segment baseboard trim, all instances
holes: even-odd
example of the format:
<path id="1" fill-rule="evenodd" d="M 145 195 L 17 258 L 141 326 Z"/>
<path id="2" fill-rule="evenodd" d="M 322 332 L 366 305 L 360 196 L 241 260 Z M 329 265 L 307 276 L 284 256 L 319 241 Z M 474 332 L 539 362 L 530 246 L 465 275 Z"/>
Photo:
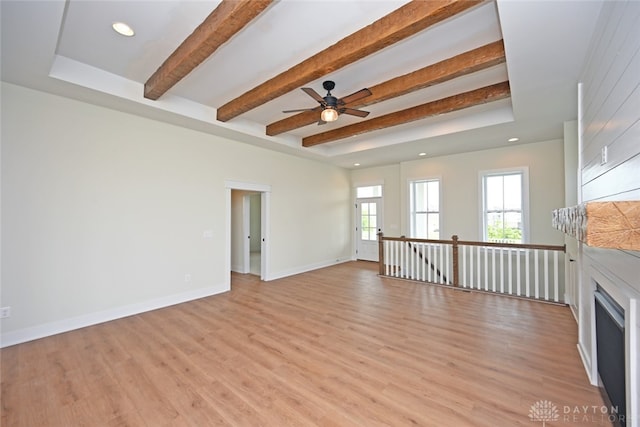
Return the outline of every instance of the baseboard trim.
<path id="1" fill-rule="evenodd" d="M 293 269 L 281 271 L 269 276 L 266 281 L 274 280 L 295 275 L 300 274 L 319 269 L 324 268 L 343 263 L 351 262 L 351 258 L 345 257 L 347 258 L 340 258 L 333 260 L 328 260 L 304 266 L 298 267 Z"/>
<path id="2" fill-rule="evenodd" d="M 580 343 L 577 343 L 577 348 L 588 378 L 591 385 L 597 385 L 597 378 L 595 382 L 594 383 L 594 379 L 591 378 L 591 364 L 590 360 L 592 360 L 588 356 L 586 352 L 583 348 Z"/>
<path id="3" fill-rule="evenodd" d="M 569 306 L 574 319 L 576 322 L 576 324 L 579 324 L 578 317 L 577 308 L 572 305 L 573 304 L 568 304 Z M 566 298 L 565 301 L 567 301 Z"/>
<path id="4" fill-rule="evenodd" d="M 202 298 L 230 291 L 228 287 L 221 285 L 219 286 L 203 288 L 159 298 L 139 303 L 74 317 L 0 334 L 0 348 L 6 347 L 90 326 L 162 308 Z"/>
<path id="5" fill-rule="evenodd" d="M 246 272 L 244 270 L 244 266 L 240 265 L 232 265 L 231 267 L 231 271 L 234 272 L 241 274 L 246 274 Z"/>

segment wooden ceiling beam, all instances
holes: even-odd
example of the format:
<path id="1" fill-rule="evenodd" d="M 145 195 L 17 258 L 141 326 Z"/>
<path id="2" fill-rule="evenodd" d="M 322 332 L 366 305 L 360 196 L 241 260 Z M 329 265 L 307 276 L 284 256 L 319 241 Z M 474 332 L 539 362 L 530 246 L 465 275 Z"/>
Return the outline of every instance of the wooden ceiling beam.
<path id="1" fill-rule="evenodd" d="M 509 81 L 496 84 L 470 91 L 395 112 L 357 123 L 303 138 L 302 144 L 305 148 L 373 131 L 403 124 L 433 116 L 439 115 L 510 97 Z"/>
<path id="2" fill-rule="evenodd" d="M 433 25 L 484 2 L 484 0 L 442 0 L 434 1 L 414 0 L 382 18 L 341 40 L 333 45 L 232 100 L 217 109 L 217 119 L 225 122 L 306 84 L 419 32 Z"/>
<path id="3" fill-rule="evenodd" d="M 164 62 L 147 81 L 144 86 L 144 97 L 155 101 L 205 60 L 222 45 L 243 28 L 273 2 L 273 0 L 223 0 L 218 6 L 183 42 Z"/>
<path id="4" fill-rule="evenodd" d="M 355 102 L 344 105 L 349 108 L 358 108 L 377 103 L 437 84 L 500 64 L 505 62 L 505 54 L 503 42 L 500 40 L 466 52 L 407 74 L 392 79 L 369 88 L 372 94 Z M 306 111 L 270 124 L 266 128 L 266 135 L 274 136 L 282 133 L 318 122 L 319 116 L 318 111 Z"/>

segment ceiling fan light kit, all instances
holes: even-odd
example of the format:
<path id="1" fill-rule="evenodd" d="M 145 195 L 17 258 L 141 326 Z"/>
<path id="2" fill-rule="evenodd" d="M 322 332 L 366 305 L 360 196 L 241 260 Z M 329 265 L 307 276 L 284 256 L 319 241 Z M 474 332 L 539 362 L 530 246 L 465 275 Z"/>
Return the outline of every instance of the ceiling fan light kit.
<path id="1" fill-rule="evenodd" d="M 325 122 L 332 122 L 337 120 L 338 118 L 338 113 L 335 109 L 334 107 L 327 107 L 322 111 L 321 116 L 321 120 Z"/>

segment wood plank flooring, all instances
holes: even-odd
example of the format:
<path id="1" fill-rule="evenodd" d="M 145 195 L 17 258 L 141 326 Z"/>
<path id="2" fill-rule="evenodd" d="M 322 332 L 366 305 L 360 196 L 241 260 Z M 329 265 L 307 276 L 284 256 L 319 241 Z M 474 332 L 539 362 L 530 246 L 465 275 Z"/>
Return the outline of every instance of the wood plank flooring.
<path id="1" fill-rule="evenodd" d="M 542 426 L 529 418 L 531 406 L 541 400 L 550 401 L 558 408 L 559 420 L 550 425 L 612 425 L 598 413 L 565 420 L 564 407 L 604 405 L 597 389 L 589 385 L 576 348 L 576 327 L 569 308 L 377 277 L 374 263 L 352 262 L 275 281 L 262 283 L 253 275 L 233 275 L 231 292 L 2 349 L 2 426 L 408 426 Z"/>

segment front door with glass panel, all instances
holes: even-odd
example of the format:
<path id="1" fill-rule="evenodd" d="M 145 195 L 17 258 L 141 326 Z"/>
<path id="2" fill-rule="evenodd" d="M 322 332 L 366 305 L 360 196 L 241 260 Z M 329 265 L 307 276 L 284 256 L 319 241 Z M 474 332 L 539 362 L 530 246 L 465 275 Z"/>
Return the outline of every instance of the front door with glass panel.
<path id="1" fill-rule="evenodd" d="M 377 262 L 379 258 L 378 251 L 378 233 L 382 231 L 381 198 L 371 198 L 357 199 L 356 207 L 357 215 L 357 259 Z"/>

